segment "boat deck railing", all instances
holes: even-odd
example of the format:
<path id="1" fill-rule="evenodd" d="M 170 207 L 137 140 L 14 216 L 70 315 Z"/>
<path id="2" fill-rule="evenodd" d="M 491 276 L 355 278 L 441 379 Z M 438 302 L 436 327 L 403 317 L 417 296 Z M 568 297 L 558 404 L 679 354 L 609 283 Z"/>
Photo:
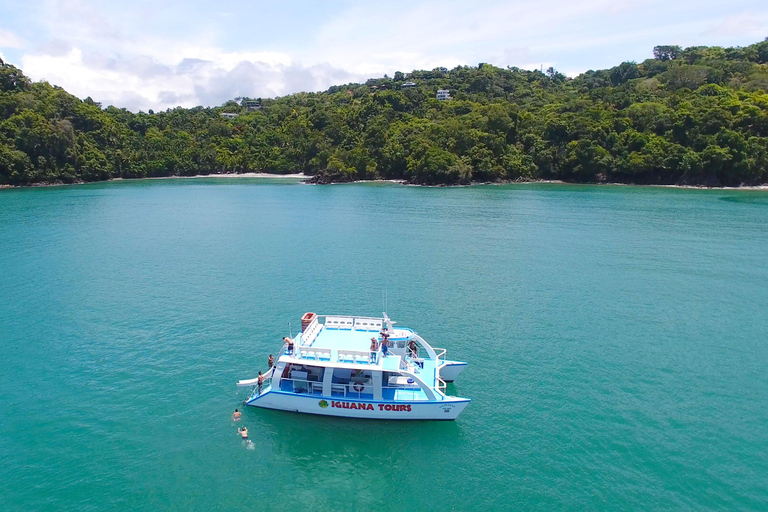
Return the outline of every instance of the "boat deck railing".
<path id="1" fill-rule="evenodd" d="M 441 358 L 447 353 L 446 349 L 442 348 L 432 347 L 436 355 L 435 363 L 436 373 L 435 371 L 436 382 L 436 386 L 440 392 L 445 392 L 447 385 L 445 381 L 440 377 L 440 371 L 441 367 L 445 365 L 445 361 L 441 362 Z"/>
<path id="2" fill-rule="evenodd" d="M 301 359 L 309 361 L 317 361 L 336 362 L 354 364 L 377 365 L 381 359 L 382 355 L 381 351 L 374 352 L 369 350 L 364 351 L 356 350 L 341 350 L 326 348 L 318 348 L 294 345 L 293 353 L 288 354 L 287 347 L 285 343 L 277 356 L 289 355 L 297 359 Z"/>
<path id="3" fill-rule="evenodd" d="M 341 330 L 362 332 L 379 333 L 385 325 L 383 318 L 372 317 L 346 316 L 317 315 L 300 335 L 300 345 L 304 347 L 311 347 L 323 329 L 328 330 Z M 324 323 L 318 322 L 321 317 L 324 319 Z M 404 330 L 411 331 L 410 329 L 404 328 Z"/>
<path id="4" fill-rule="evenodd" d="M 316 315 L 315 317 L 306 329 L 300 335 L 300 344 L 304 346 L 311 346 L 319 334 L 323 327 L 323 325 L 318 322 L 318 318 Z"/>
<path id="5" fill-rule="evenodd" d="M 251 394 L 248 400 L 251 400 L 265 393 L 271 389 L 272 381 L 272 376 L 264 380 L 261 387 L 261 392 L 259 392 L 259 385 L 253 385 Z"/>
<path id="6" fill-rule="evenodd" d="M 383 318 L 350 316 L 348 317 L 324 315 L 320 315 L 324 317 L 324 327 L 327 329 L 344 329 L 348 330 L 377 332 L 381 330 L 383 326 Z"/>

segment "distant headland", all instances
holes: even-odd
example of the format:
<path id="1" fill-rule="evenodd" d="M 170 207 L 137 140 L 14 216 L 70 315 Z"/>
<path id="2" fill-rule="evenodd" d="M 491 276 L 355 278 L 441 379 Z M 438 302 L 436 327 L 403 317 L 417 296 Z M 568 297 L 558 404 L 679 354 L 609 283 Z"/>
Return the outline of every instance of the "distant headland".
<path id="1" fill-rule="evenodd" d="M 0 186 L 73 183 L 114 179 L 244 173 L 305 174 L 315 184 L 381 179 L 426 185 L 451 185 L 487 182 L 560 180 L 566 182 L 709 186 L 753 186 L 768 183 L 768 39 L 743 48 L 656 46 L 652 58 L 639 63 L 625 62 L 606 70 L 588 71 L 571 80 L 551 67 L 545 72 L 482 65 L 396 73 L 359 84 L 336 85 L 324 92 L 295 94 L 273 99 L 236 98 L 219 107 L 196 107 L 134 113 L 112 106 L 104 108 L 89 97 L 83 101 L 46 82 L 32 82 L 19 69 L 0 60 Z"/>

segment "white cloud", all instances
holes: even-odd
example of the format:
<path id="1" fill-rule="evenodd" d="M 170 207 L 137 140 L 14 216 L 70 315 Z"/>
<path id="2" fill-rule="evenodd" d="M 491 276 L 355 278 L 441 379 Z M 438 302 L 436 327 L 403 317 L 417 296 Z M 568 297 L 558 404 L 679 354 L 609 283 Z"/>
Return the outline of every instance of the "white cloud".
<path id="1" fill-rule="evenodd" d="M 400 71 L 485 62 L 529 68 L 548 67 L 565 68 L 571 74 L 649 57 L 655 44 L 747 44 L 763 38 L 768 21 L 768 7 L 754 0 L 731 0 L 727 5 L 718 0 L 684 0 L 672 3 L 659 0 L 545 0 L 477 0 L 470 5 L 464 0 L 393 0 L 386 2 L 310 3 L 298 7 L 290 2 L 264 5 L 252 11 L 233 0 L 219 0 L 214 14 L 208 5 L 192 1 L 120 0 L 32 0 L 15 9 L 26 13 L 25 20 L 0 21 L 0 48 L 19 48 L 22 69 L 33 79 L 46 79 L 79 96 L 132 109 L 162 109 L 175 106 L 216 105 L 239 95 L 268 97 L 306 90 L 322 90 L 329 86 Z M 26 41 L 7 27 L 26 27 Z"/>
<path id="2" fill-rule="evenodd" d="M 26 45 L 22 38 L 17 35 L 13 32 L 0 28 L 0 47 L 19 49 L 24 48 Z"/>
<path id="3" fill-rule="evenodd" d="M 178 106 L 216 105 L 238 96 L 273 97 L 290 91 L 323 89 L 334 83 L 340 83 L 363 78 L 324 64 L 305 66 L 294 62 L 286 55 L 272 52 L 258 53 L 230 53 L 214 49 L 188 49 L 189 57 L 168 65 L 150 56 L 142 55 L 118 59 L 93 51 L 72 47 L 67 53 L 32 53 L 23 57 L 21 66 L 29 76 L 63 86 L 70 92 L 80 97 L 91 96 L 95 101 L 135 110 L 162 109 Z"/>
<path id="4" fill-rule="evenodd" d="M 768 35 L 768 14 L 764 13 L 748 12 L 741 13 L 729 16 L 710 25 L 708 29 L 704 31 L 704 34 L 730 37 L 737 36 L 749 36 L 758 40 Z"/>
<path id="5" fill-rule="evenodd" d="M 279 51 L 227 51 L 218 46 L 213 32 L 198 32 L 178 38 L 164 32 L 150 33 L 143 31 L 141 26 L 147 18 L 138 16 L 126 21 L 118 8 L 116 13 L 87 0 L 50 0 L 40 18 L 48 30 L 49 40 L 21 57 L 21 67 L 29 77 L 59 85 L 79 97 L 89 96 L 106 105 L 111 104 L 133 110 L 163 109 L 178 106 L 217 105 L 238 96 L 272 97 L 302 90 L 322 90 L 336 83 L 363 80 L 365 76 L 337 69 L 321 59 L 304 65 L 287 53 Z"/>
<path id="6" fill-rule="evenodd" d="M 641 8 L 651 12 L 662 4 L 662 0 L 585 0 L 578 2 L 563 0 L 541 0 L 537 2 L 500 0 L 478 1 L 469 7 L 464 0 L 432 0 L 414 3 L 398 0 L 376 9 L 359 2 L 322 28 L 313 54 L 323 54 L 331 64 L 360 73 L 372 73 L 398 69 L 404 71 L 487 62 L 503 66 L 536 67 L 545 62 L 555 61 L 555 53 L 559 50 L 571 51 L 578 47 L 605 50 L 607 44 L 628 43 L 639 32 L 655 30 L 655 25 L 639 24 L 629 14 Z M 652 45 L 645 49 L 650 55 Z"/>

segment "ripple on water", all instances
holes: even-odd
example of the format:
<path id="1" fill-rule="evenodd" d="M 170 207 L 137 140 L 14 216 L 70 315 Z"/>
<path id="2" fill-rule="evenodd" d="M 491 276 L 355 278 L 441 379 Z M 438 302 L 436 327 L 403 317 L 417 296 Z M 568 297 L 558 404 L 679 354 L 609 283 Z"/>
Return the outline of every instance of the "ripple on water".
<path id="1" fill-rule="evenodd" d="M 762 510 L 767 509 L 768 375 L 765 371 L 768 289 L 765 192 L 652 189 L 633 187 L 510 186 L 451 189 L 360 185 L 321 187 L 177 180 L 0 192 L 0 346 L 2 350 L 0 409 L 0 492 L 5 510 L 52 509 L 63 510 L 248 509 L 289 496 L 289 506 L 313 509 L 717 509 Z M 249 426 L 251 446 L 240 441 L 230 415 L 245 396 L 233 383 L 256 374 L 305 310 L 379 315 L 385 288 L 392 317 L 471 365 L 449 391 L 474 400 L 457 421 L 408 423 L 343 420 L 245 408 L 241 425 Z"/>

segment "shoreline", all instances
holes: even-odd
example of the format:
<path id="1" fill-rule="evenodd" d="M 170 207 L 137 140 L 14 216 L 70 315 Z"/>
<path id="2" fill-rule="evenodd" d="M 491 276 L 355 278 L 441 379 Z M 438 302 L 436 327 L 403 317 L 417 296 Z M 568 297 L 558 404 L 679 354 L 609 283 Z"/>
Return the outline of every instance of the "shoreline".
<path id="1" fill-rule="evenodd" d="M 140 178 L 112 178 L 106 182 L 117 181 L 152 180 L 181 179 L 217 178 L 282 178 L 303 179 L 309 177 L 303 173 L 293 173 L 285 174 L 267 173 L 250 172 L 246 173 L 235 173 L 213 174 L 201 174 L 189 176 L 167 176 Z"/>
<path id="2" fill-rule="evenodd" d="M 517 181 L 485 182 L 473 182 L 469 184 L 445 185 L 426 185 L 411 183 L 406 180 L 398 179 L 380 179 L 378 180 L 359 180 L 347 182 L 334 182 L 320 185 L 339 185 L 369 183 L 392 183 L 415 187 L 438 188 L 462 188 L 476 186 L 528 185 L 547 184 L 578 186 L 614 186 L 637 187 L 656 187 L 678 189 L 711 190 L 768 190 L 768 184 L 731 187 L 726 186 L 720 187 L 712 187 L 701 185 L 648 184 L 639 184 L 614 182 L 586 183 L 570 182 L 559 180 L 539 180 Z"/>
<path id="3" fill-rule="evenodd" d="M 389 183 L 407 186 L 444 188 L 458 188 L 485 185 L 525 185 L 548 184 L 564 185 L 617 186 L 652 187 L 679 189 L 710 190 L 757 191 L 768 190 L 768 184 L 731 187 L 727 186 L 719 187 L 713 187 L 701 185 L 649 184 L 638 184 L 614 182 L 592 183 L 580 183 L 555 180 L 506 181 L 498 182 L 474 182 L 469 184 L 447 185 L 426 185 L 416 184 L 400 179 L 378 179 L 376 180 L 358 180 L 347 182 L 333 182 L 322 185 L 336 185 L 370 183 Z M 240 178 L 295 179 L 306 180 L 312 176 L 301 173 L 280 174 L 257 172 L 249 172 L 247 173 L 204 174 L 188 176 L 168 176 L 137 178 L 114 178 L 102 181 L 65 183 L 53 183 L 43 182 L 24 185 L 16 185 L 0 184 L 0 189 L 14 189 L 67 186 L 127 181 L 157 180 L 198 179 L 211 178 L 236 179 Z M 304 184 L 313 184 L 303 181 Z"/>
<path id="4" fill-rule="evenodd" d="M 59 183 L 41 182 L 23 185 L 18 185 L 0 184 L 0 189 L 13 189 L 36 188 L 50 187 L 69 186 L 127 181 L 156 180 L 191 179 L 208 178 L 277 178 L 306 179 L 308 176 L 303 173 L 295 173 L 283 174 L 251 172 L 247 173 L 206 174 L 187 176 L 167 176 L 136 178 L 112 178 L 107 180 L 93 181 L 89 182 L 83 181 L 79 181 L 71 183 Z"/>

